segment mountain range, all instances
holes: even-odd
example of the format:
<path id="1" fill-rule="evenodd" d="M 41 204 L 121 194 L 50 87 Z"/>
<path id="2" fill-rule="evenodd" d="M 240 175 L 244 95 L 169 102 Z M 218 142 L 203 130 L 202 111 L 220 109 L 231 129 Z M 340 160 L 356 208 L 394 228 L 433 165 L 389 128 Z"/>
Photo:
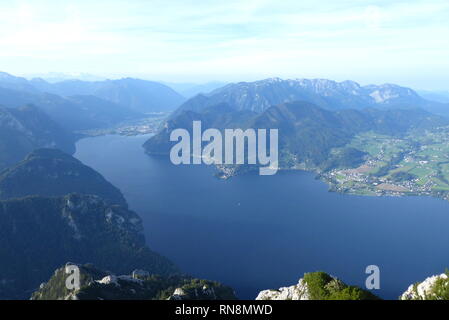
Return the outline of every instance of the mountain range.
<path id="1" fill-rule="evenodd" d="M 52 84 L 40 79 L 34 79 L 29 82 L 32 86 L 42 92 L 47 92 L 66 97 L 77 95 L 91 95 L 114 103 L 123 106 L 140 113 L 159 112 L 165 112 L 172 111 L 182 103 L 184 99 L 181 95 L 170 88 L 160 83 L 156 82 L 130 78 L 123 78 L 125 79 L 98 81 L 92 82 L 77 80 L 69 80 Z"/>
<path id="2" fill-rule="evenodd" d="M 129 78 L 117 80 L 93 81 L 68 80 L 63 82 L 51 83 L 41 79 L 27 79 L 0 72 L 0 106 L 15 108 L 27 105 L 33 105 L 39 108 L 62 127 L 69 131 L 80 131 L 84 130 L 110 127 L 123 122 L 135 119 L 144 118 L 146 113 L 163 112 L 172 111 L 185 100 L 182 96 L 170 88 L 160 83 Z"/>
<path id="3" fill-rule="evenodd" d="M 200 94 L 190 99 L 183 104 L 170 116 L 157 134 L 149 139 L 143 146 L 148 154 L 168 154 L 174 143 L 169 141 L 171 130 L 178 128 L 185 128 L 191 132 L 193 120 L 201 120 L 203 129 L 212 128 L 223 129 L 228 128 L 279 129 L 280 167 L 299 166 L 303 168 L 329 169 L 340 164 L 354 165 L 362 160 L 363 153 L 357 150 L 349 149 L 331 156 L 331 149 L 346 145 L 357 133 L 371 131 L 392 135 L 401 135 L 412 129 L 425 129 L 449 124 L 448 119 L 439 114 L 448 114 L 449 105 L 431 101 L 424 99 L 411 89 L 391 84 L 362 86 L 352 81 L 337 82 L 329 80 L 313 79 L 284 80 L 275 78 L 252 82 L 245 82 L 229 84 L 204 95 Z"/>
<path id="4" fill-rule="evenodd" d="M 7 73 L 0 72 L 0 87 L 17 91 L 31 93 L 35 94 L 40 93 L 49 93 L 63 97 L 78 96 L 93 96 L 132 110 L 139 113 L 160 112 L 165 112 L 172 111 L 184 101 L 183 97 L 172 89 L 158 82 L 129 78 L 115 80 L 93 81 L 67 80 L 60 82 L 51 83 L 39 78 L 35 78 L 30 80 L 20 77 L 13 76 Z"/>
<path id="5" fill-rule="evenodd" d="M 73 96 L 65 98 L 54 94 L 46 93 L 34 93 L 4 88 L 0 87 L 0 105 L 11 108 L 15 108 L 27 105 L 32 105 L 40 109 L 47 114 L 47 116 L 57 123 L 66 130 L 75 131 L 112 126 L 114 124 L 131 119 L 143 117 L 143 114 L 138 113 L 127 108 L 93 96 Z"/>
<path id="6" fill-rule="evenodd" d="M 202 121 L 202 130 L 210 128 L 224 129 L 228 128 L 279 129 L 279 150 L 281 167 L 290 167 L 300 165 L 306 168 L 330 169 L 342 162 L 355 162 L 363 156 L 355 150 L 347 150 L 335 158 L 330 154 L 333 148 L 345 146 L 357 133 L 372 131 L 384 134 L 401 135 L 412 129 L 425 129 L 449 124 L 449 120 L 441 116 L 435 115 L 421 109 L 386 109 L 382 110 L 370 108 L 361 110 L 345 109 L 334 111 L 321 108 L 311 103 L 302 101 L 285 103 L 270 107 L 260 113 L 245 109 L 241 110 L 236 110 L 226 103 L 222 103 L 203 109 L 199 112 L 187 110 L 180 111 L 177 115 L 169 119 L 159 133 L 149 139 L 143 146 L 148 154 L 168 154 L 171 148 L 176 143 L 170 141 L 170 134 L 174 128 L 185 128 L 192 134 L 192 124 L 194 120 Z"/>
<path id="7" fill-rule="evenodd" d="M 36 73 L 26 74 L 26 78 L 30 79 L 37 78 L 41 78 L 48 82 L 53 83 L 60 82 L 68 80 L 72 80 L 95 81 L 102 81 L 107 79 L 106 77 L 80 72 L 82 73 L 77 72 L 73 73 L 55 72 L 48 72 L 46 73 Z"/>
<path id="8" fill-rule="evenodd" d="M 199 95 L 187 101 L 178 108 L 174 116 L 185 110 L 197 111 L 197 112 L 220 103 L 226 103 L 235 110 L 246 110 L 261 113 L 272 106 L 287 102 L 306 101 L 325 109 L 333 110 L 346 109 L 363 109 L 368 107 L 381 109 L 390 108 L 423 108 L 428 111 L 449 114 L 449 106 L 444 104 L 424 99 L 411 89 L 392 84 L 362 86 L 355 82 L 351 81 L 338 82 L 324 79 L 307 79 L 285 80 L 277 78 L 272 78 L 253 82 L 247 82 L 233 83 L 217 89 L 207 94 Z"/>

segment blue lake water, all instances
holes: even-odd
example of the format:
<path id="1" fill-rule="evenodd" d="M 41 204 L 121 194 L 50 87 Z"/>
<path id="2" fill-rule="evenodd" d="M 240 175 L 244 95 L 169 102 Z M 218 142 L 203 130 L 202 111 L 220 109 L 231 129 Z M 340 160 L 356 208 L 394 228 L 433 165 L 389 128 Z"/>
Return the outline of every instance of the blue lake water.
<path id="1" fill-rule="evenodd" d="M 123 192 L 130 205 L 144 220 L 147 242 L 152 249 L 168 257 L 187 273 L 197 277 L 220 281 L 235 288 L 239 298 L 254 299 L 260 290 L 295 284 L 305 272 L 322 270 L 334 275 L 348 283 L 363 287 L 366 279 L 365 267 L 373 264 L 379 266 L 381 271 L 381 289 L 373 292 L 384 298 L 395 299 L 411 284 L 433 274 L 442 273 L 449 264 L 449 203 L 442 200 L 426 197 L 368 197 L 345 195 L 329 192 L 326 184 L 315 179 L 313 174 L 305 172 L 280 172 L 273 176 L 244 175 L 223 181 L 214 177 L 214 168 L 205 166 L 174 166 L 166 158 L 145 156 L 142 146 L 148 136 L 127 137 L 119 136 L 103 136 L 79 140 L 76 157 L 102 174 Z"/>

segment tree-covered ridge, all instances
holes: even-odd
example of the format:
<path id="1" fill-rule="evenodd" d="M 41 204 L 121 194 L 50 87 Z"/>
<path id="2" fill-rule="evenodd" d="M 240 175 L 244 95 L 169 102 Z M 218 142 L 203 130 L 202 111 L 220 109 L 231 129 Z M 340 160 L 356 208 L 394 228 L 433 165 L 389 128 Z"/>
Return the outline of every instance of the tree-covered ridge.
<path id="1" fill-rule="evenodd" d="M 66 196 L 50 198 L 34 196 L 4 201 L 0 201 L 0 242 L 9 244 L 0 248 L 0 272 L 2 279 L 0 283 L 0 298 L 26 298 L 28 292 L 35 289 L 41 282 L 49 278 L 52 272 L 67 261 L 76 261 L 91 262 L 103 269 L 118 273 L 126 274 L 137 268 L 164 275 L 171 274 L 179 270 L 169 260 L 152 251 L 146 246 L 140 217 L 135 213 L 119 205 L 108 205 L 99 196 L 71 194 Z"/>
<path id="2" fill-rule="evenodd" d="M 32 195 L 51 196 L 62 196 L 71 193 L 75 193 L 93 195 L 97 195 L 110 204 L 117 204 L 126 207 L 127 203 L 121 192 L 100 174 L 75 158 L 56 149 L 38 149 L 27 155 L 24 160 L 0 173 L 0 200 L 21 197 Z"/>
<path id="3" fill-rule="evenodd" d="M 5 108 L 0 105 L 0 171 L 4 168 L 9 166 L 23 159 L 29 153 L 35 149 L 40 148 L 58 148 L 70 154 L 75 153 L 75 136 L 65 130 L 52 120 L 49 116 L 39 109 L 33 106 L 27 106 L 16 108 Z"/>
<path id="4" fill-rule="evenodd" d="M 67 289 L 66 282 L 69 276 L 64 267 L 57 269 L 53 275 L 47 282 L 42 284 L 39 289 L 32 294 L 32 300 L 164 300 L 168 299 L 179 300 L 232 300 L 236 299 L 233 289 L 214 281 L 197 279 L 184 275 L 161 276 L 141 270 L 135 270 L 129 275 L 117 276 L 108 272 L 102 271 L 91 265 L 78 265 L 80 272 L 80 289 Z"/>
<path id="5" fill-rule="evenodd" d="M 175 142 L 170 142 L 170 134 L 173 129 L 182 128 L 191 131 L 193 120 L 201 121 L 203 130 L 210 128 L 224 129 L 229 128 L 278 129 L 279 133 L 280 162 L 281 168 L 299 168 L 315 170 L 329 169 L 332 165 L 351 165 L 358 164 L 362 159 L 358 156 L 355 164 L 353 157 L 355 150 L 347 150 L 334 158 L 331 152 L 334 148 L 343 147 L 349 143 L 355 135 L 363 132 L 372 131 L 394 135 L 402 135 L 412 129 L 425 129 L 447 124 L 448 120 L 419 109 L 378 110 L 374 109 L 329 111 L 308 102 L 290 102 L 267 108 L 264 112 L 258 114 L 247 110 L 237 111 L 225 104 L 220 104 L 205 109 L 200 112 L 188 111 L 183 111 L 168 121 L 158 134 L 150 138 L 143 146 L 148 154 L 168 154 Z"/>

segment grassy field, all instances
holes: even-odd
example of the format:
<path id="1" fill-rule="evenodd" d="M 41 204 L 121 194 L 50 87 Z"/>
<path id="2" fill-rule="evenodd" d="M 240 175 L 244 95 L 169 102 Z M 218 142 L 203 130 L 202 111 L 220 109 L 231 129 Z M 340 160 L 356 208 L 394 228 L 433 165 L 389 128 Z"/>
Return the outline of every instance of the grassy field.
<path id="1" fill-rule="evenodd" d="M 356 136 L 346 147 L 354 148 L 367 153 L 366 161 L 363 165 L 369 170 L 345 170 L 337 168 L 331 174 L 338 182 L 337 190 L 360 194 L 380 193 L 379 189 L 386 189 L 386 191 L 405 190 L 403 194 L 409 192 L 414 194 L 440 192 L 449 193 L 449 126 L 431 131 L 412 132 L 408 135 L 400 138 L 371 132 L 367 132 Z M 408 177 L 401 180 L 397 177 Z"/>

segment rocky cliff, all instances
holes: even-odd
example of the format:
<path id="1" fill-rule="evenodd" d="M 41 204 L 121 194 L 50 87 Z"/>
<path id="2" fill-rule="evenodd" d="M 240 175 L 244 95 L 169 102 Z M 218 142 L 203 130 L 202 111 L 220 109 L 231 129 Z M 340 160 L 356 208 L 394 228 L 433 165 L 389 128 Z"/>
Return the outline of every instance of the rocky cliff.
<path id="1" fill-rule="evenodd" d="M 449 300 L 449 273 L 443 273 L 443 274 L 432 276 L 425 279 L 424 281 L 410 285 L 408 289 L 400 296 L 400 300 Z"/>

